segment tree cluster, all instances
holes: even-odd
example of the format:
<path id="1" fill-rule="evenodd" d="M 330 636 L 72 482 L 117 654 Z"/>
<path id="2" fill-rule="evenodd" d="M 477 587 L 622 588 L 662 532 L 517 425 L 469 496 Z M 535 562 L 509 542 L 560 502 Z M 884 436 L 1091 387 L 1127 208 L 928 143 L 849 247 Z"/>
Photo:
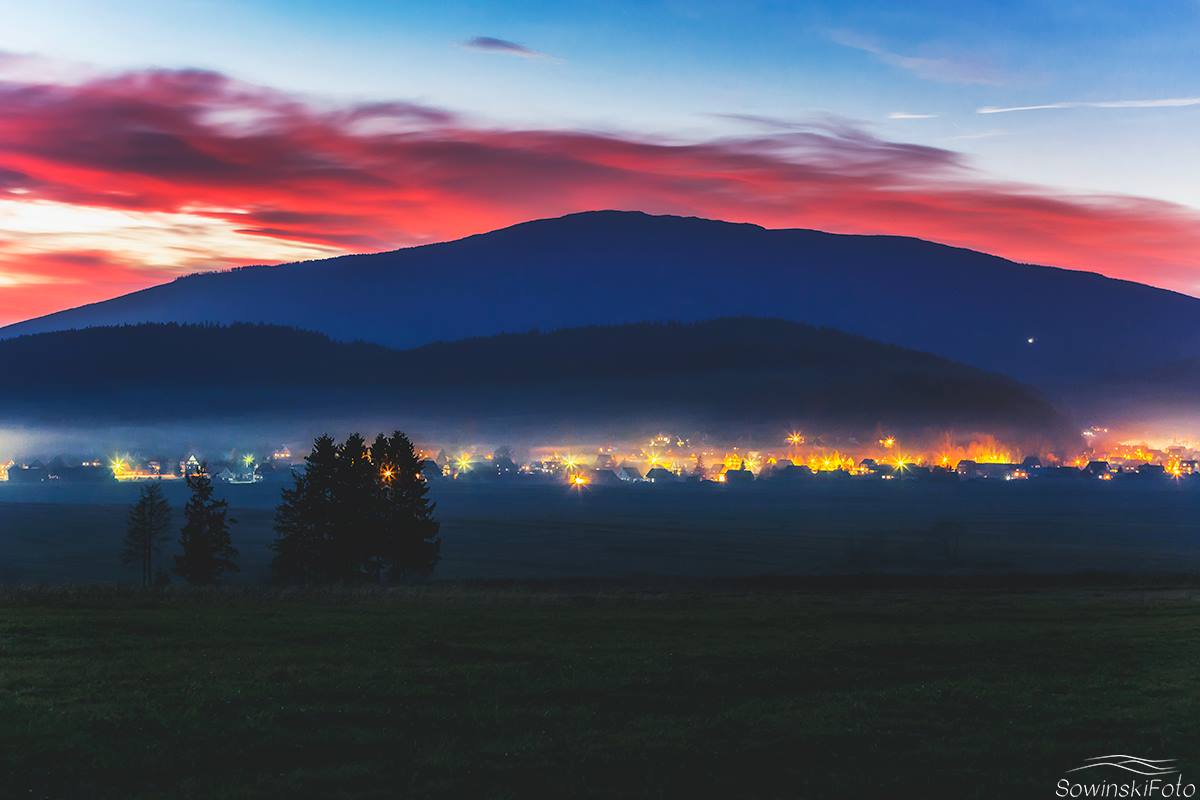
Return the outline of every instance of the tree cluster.
<path id="1" fill-rule="evenodd" d="M 276 513 L 273 569 L 277 580 L 287 583 L 382 583 L 413 575 L 428 575 L 440 557 L 439 523 L 433 517 L 434 504 L 427 498 L 428 486 L 421 472 L 421 462 L 410 440 L 398 431 L 391 436 L 379 435 L 370 446 L 356 433 L 339 445 L 328 435 L 317 438 L 302 471 L 294 475 L 292 487 L 283 490 L 283 500 Z"/>

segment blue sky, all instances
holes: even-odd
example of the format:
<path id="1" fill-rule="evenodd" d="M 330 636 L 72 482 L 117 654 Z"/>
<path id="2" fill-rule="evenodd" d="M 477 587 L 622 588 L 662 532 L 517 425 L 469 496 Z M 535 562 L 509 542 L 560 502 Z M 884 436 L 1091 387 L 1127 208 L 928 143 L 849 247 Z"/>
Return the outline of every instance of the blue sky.
<path id="1" fill-rule="evenodd" d="M 738 123 L 713 114 L 734 113 L 793 119 L 826 113 L 861 121 L 888 137 L 969 152 L 979 168 L 998 178 L 1035 181 L 1072 189 L 1145 195 L 1200 206 L 1200 106 L 1165 108 L 1076 108 L 984 115 L 978 107 L 1200 97 L 1200 3 L 1025 2 L 982 4 L 935 2 L 882 3 L 674 2 L 347 3 L 289 2 L 60 2 L 37 2 L 1 3 L 6 23 L 0 34 L 0 48 L 118 67 L 199 65 L 272 86 L 333 97 L 391 97 L 429 102 L 500 124 L 633 130 L 683 137 L 740 132 Z M 551 57 L 523 58 L 470 50 L 461 44 L 477 35 L 507 39 Z M 895 112 L 939 115 L 928 119 L 888 119 Z"/>

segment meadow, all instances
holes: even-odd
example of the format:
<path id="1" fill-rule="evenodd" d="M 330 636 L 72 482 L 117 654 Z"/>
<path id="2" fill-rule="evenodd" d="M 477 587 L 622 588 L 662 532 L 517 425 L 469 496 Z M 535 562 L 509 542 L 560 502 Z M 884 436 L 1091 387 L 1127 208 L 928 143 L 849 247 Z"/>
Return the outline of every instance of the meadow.
<path id="1" fill-rule="evenodd" d="M 260 589 L 150 592 L 98 588 L 11 590 L 0 595 L 0 784 L 11 797 L 669 797 L 1050 797 L 1060 776 L 1089 756 L 1118 752 L 1178 760 L 1187 781 L 1200 751 L 1195 665 L 1200 658 L 1200 585 L 1189 581 L 1100 583 L 1046 579 L 1003 589 L 992 579 L 886 579 L 636 583 L 442 584 L 386 591 L 279 592 Z"/>
<path id="2" fill-rule="evenodd" d="M 703 797 L 1050 796 L 1063 772 L 1091 756 L 1117 751 L 1183 761 L 1200 751 L 1195 665 L 1200 657 L 1200 562 L 1195 553 L 1200 490 L 1171 483 L 1037 485 L 820 483 L 801 486 L 683 487 L 436 486 L 445 556 L 430 582 L 394 589 L 300 591 L 268 586 L 272 512 L 279 485 L 227 486 L 243 568 L 231 586 L 139 592 L 117 552 L 135 486 L 2 486 L 0 502 L 0 795 L 31 797 Z M 173 483 L 167 493 L 178 509 L 185 489 Z"/>
<path id="3" fill-rule="evenodd" d="M 599 578 L 649 576 L 713 577 L 814 574 L 1069 574 L 1087 571 L 1153 573 L 1200 572 L 1200 484 L 1166 481 L 1100 482 L 1096 481 L 938 484 L 822 481 L 798 485 L 758 484 L 748 487 L 643 485 L 576 489 L 555 485 L 488 486 L 440 482 L 433 487 L 444 541 L 436 578 L 454 580 L 505 578 Z M 123 566 L 118 559 L 128 505 L 137 498 L 137 485 L 0 485 L 0 584 L 122 583 L 137 580 L 137 569 Z M 279 499 L 280 484 L 219 487 L 237 521 L 232 534 L 243 564 L 236 582 L 258 584 L 268 581 L 273 508 Z M 177 482 L 165 485 L 179 522 L 187 488 Z"/>

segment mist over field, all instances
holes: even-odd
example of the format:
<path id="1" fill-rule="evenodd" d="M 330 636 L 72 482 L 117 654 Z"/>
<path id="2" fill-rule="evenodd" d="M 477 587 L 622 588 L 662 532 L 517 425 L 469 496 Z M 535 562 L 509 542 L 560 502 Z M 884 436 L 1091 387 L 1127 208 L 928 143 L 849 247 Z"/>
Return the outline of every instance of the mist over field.
<path id="1" fill-rule="evenodd" d="M 1072 574 L 1094 572 L 1176 574 L 1200 571 L 1195 542 L 1200 492 L 1177 484 L 1106 486 L 1092 480 L 1074 485 L 1004 484 L 937 485 L 818 481 L 802 487 L 763 484 L 741 488 L 701 485 L 572 488 L 564 485 L 492 486 L 440 480 L 432 485 L 444 545 L 436 575 L 441 580 L 678 577 L 702 578 L 783 575 L 949 575 Z M 134 572 L 118 558 L 129 506 L 138 498 L 136 484 L 62 485 L 0 485 L 0 583 L 128 583 Z M 274 515 L 285 480 L 274 479 L 252 486 L 219 486 L 219 496 L 229 501 L 234 545 L 240 550 L 241 571 L 229 579 L 239 585 L 269 582 Z M 178 523 L 188 490 L 180 481 L 163 483 Z M 166 552 L 176 551 L 173 534 Z"/>

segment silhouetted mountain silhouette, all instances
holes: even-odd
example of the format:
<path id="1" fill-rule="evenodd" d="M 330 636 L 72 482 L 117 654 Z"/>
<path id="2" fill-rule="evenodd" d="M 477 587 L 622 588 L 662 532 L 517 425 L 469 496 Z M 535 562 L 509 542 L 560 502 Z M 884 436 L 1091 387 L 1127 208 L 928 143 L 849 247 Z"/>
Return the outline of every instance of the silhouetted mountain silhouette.
<path id="1" fill-rule="evenodd" d="M 805 230 L 779 230 L 698 219 L 606 211 L 531 222 L 461 240 L 383 253 L 185 277 L 172 283 L 1 329 L 0 337 L 66 328 L 141 322 L 264 322 L 318 330 L 340 340 L 360 339 L 401 347 L 512 331 L 651 320 L 702 320 L 728 315 L 771 316 L 827 326 L 934 353 L 1034 381 L 1079 381 L 1127 363 L 1141 364 L 1190 357 L 1200 350 L 1200 299 L 1084 272 L 1021 265 L 993 256 L 903 237 L 837 235 Z"/>
<path id="2" fill-rule="evenodd" d="M 1070 429 L 1059 415 L 1032 390 L 1007 378 L 926 354 L 834 331 L 780 320 L 729 318 L 694 324 L 648 323 L 495 336 L 397 351 L 373 344 L 335 342 L 321 334 L 264 325 L 192 326 L 149 324 L 30 335 L 0 342 L 0 391 L 18 399 L 6 406 L 10 416 L 20 404 L 42 416 L 149 419 L 233 415 L 248 409 L 335 409 L 340 413 L 383 409 L 451 420 L 519 419 L 536 429 L 642 420 L 659 425 L 689 423 L 711 432 L 766 430 L 774 437 L 792 424 L 810 424 L 821 429 L 934 428 L 997 433 L 1006 430 L 1050 438 Z"/>

